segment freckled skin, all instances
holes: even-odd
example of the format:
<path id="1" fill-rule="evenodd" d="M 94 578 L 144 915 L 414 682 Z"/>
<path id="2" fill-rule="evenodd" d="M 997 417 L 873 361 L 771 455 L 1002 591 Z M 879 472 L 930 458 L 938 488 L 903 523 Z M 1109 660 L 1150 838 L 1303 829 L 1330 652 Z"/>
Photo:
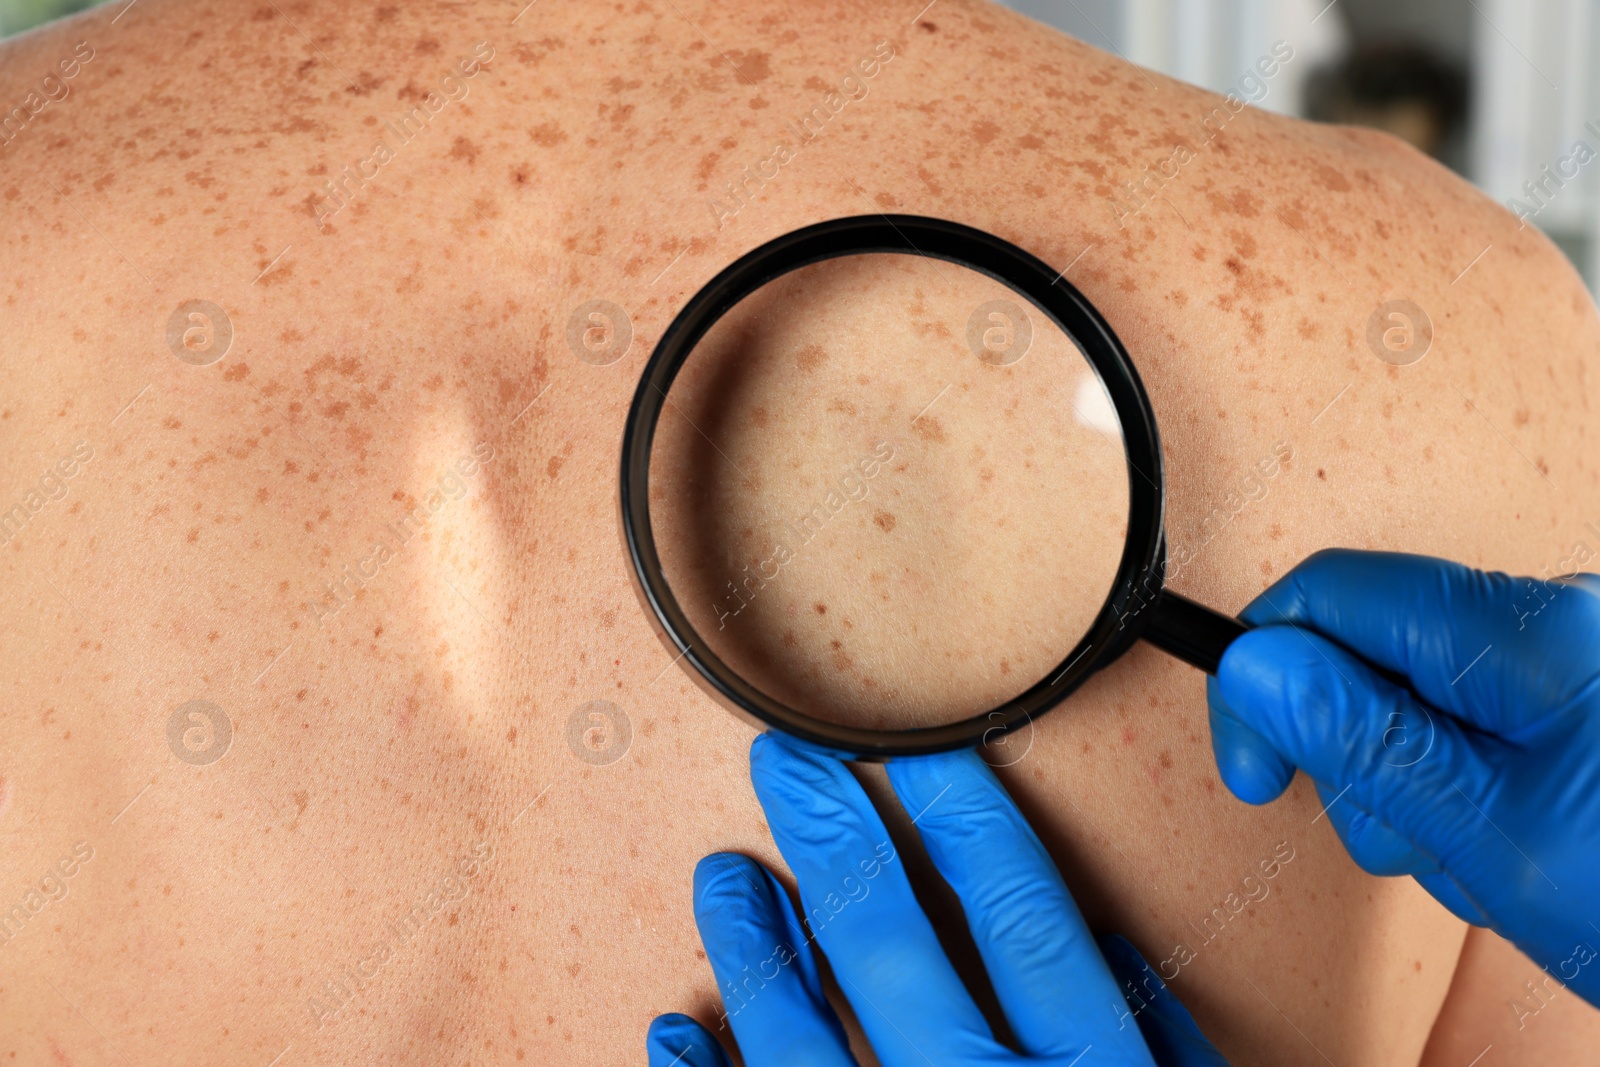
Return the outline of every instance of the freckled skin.
<path id="1" fill-rule="evenodd" d="M 1234 611 L 1292 563 L 1325 544 L 1408 549 L 1531 574 L 1568 557 L 1594 515 L 1598 329 L 1583 288 L 1553 246 L 1432 164 L 1385 137 L 1243 111 L 1130 218 L 1109 201 L 1220 101 L 984 4 L 944 0 L 915 24 L 895 5 L 832 0 L 775 12 L 766 4 L 673 5 L 540 3 L 519 17 L 499 5 L 139 0 L 0 44 L 0 106 L 11 107 L 82 39 L 96 56 L 0 154 L 1 512 L 81 439 L 95 454 L 0 552 L 0 769 L 12 896 L 82 839 L 96 855 L 5 950 L 0 1061 L 170 1063 L 288 1063 L 634 1063 L 651 1013 L 684 1006 L 714 1025 L 715 989 L 690 918 L 690 870 L 704 852 L 736 847 L 780 867 L 747 782 L 748 729 L 712 705 L 663 651 L 630 592 L 614 519 L 619 430 L 648 349 L 690 293 L 758 242 L 822 219 L 880 209 L 949 217 L 999 234 L 1068 273 L 1120 333 L 1150 391 L 1166 453 L 1168 543 L 1191 554 L 1174 586 Z M 1207 744 L 1201 676 L 1139 646 L 1035 728 L 1027 757 L 1003 771 L 1097 928 L 1125 932 L 1157 963 L 1281 840 L 1297 849 L 1266 899 L 1185 967 L 1173 986 L 1234 1064 L 1322 1064 L 1371 1064 L 1417 1064 L 1444 997 L 1456 1067 L 1494 1040 L 1523 973 L 1466 935 L 1410 882 L 1366 878 L 1343 855 L 1307 782 L 1260 810 L 1217 789 Z M 905 580 L 885 563 L 864 568 L 859 598 L 800 600 L 771 621 L 772 648 L 845 655 L 863 690 L 906 684 L 862 652 Z M 1044 469 L 1020 395 L 986 423 L 957 417 L 953 388 L 905 438 L 976 488 Z M 496 856 L 336 1019 L 317 1029 L 307 1003 L 478 840 Z M 938 391 L 896 357 L 965 340 L 961 319 L 865 370 L 836 348 L 818 368 L 817 419 L 866 420 L 895 391 L 911 415 Z M 1595 1045 L 1594 1014 L 1565 997 L 1506 1043 L 1508 1062 L 1582 1062 Z M 421 106 L 480 40 L 495 57 L 359 187 L 343 172 L 369 158 L 385 124 Z M 882 39 L 895 54 L 772 179 L 757 174 L 792 120 L 823 100 Z M 1391 369 L 1366 347 L 1372 309 L 1400 296 L 1427 308 L 1436 338 L 1420 364 Z M 164 733 L 170 711 L 192 698 L 216 701 L 235 729 L 227 756 L 205 767 L 177 760 Z M 226 308 L 234 340 L 210 367 L 178 362 L 165 341 L 169 316 L 191 298 Z M 581 361 L 567 344 L 572 310 L 600 298 L 628 310 L 633 347 L 609 366 Z M 630 716 L 632 747 L 614 764 L 587 763 L 568 743 L 569 715 L 604 698 Z M 878 552 L 924 531 L 915 506 L 867 505 L 840 551 Z M 1007 527 L 962 536 L 974 558 L 1012 559 L 1035 497 L 1022 495 Z M 1242 509 L 1227 502 L 1279 440 L 1294 454 Z M 372 545 L 432 500 L 440 505 L 386 563 Z M 740 433 L 788 429 L 796 416 L 763 400 Z M 440 479 L 479 442 L 495 451 L 456 487 Z M 357 590 L 318 620 L 325 581 Z M 731 216 L 728 187 L 749 169 L 747 201 Z M 1008 646 L 992 658 L 1015 681 L 1026 665 Z M 1013 445 L 970 452 L 978 428 Z M 354 190 L 330 217 L 325 182 Z M 745 493 L 784 492 L 776 468 Z"/>

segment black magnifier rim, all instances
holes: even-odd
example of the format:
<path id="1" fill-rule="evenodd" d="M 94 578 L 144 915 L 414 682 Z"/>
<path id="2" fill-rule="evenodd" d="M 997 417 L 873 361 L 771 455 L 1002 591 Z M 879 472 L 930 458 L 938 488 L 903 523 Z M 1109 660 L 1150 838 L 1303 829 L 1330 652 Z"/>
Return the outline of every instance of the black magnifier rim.
<path id="1" fill-rule="evenodd" d="M 868 215 L 827 220 L 780 236 L 750 251 L 711 279 L 679 312 L 656 344 L 631 403 L 623 436 L 620 478 L 620 517 L 636 588 L 665 644 L 693 669 L 693 677 L 712 696 L 759 726 L 774 728 L 816 746 L 866 759 L 927 754 L 973 746 L 1025 725 L 1052 708 L 1135 641 L 1153 613 L 1142 609 L 1159 595 L 1164 574 L 1162 462 L 1155 419 L 1148 396 L 1122 343 L 1094 306 L 1071 283 L 1037 257 L 992 234 L 948 220 L 913 215 Z M 871 730 L 817 719 L 768 696 L 731 671 L 690 624 L 664 576 L 650 521 L 649 470 L 654 435 L 674 378 L 705 333 L 733 306 L 772 280 L 807 265 L 843 256 L 875 253 L 906 254 L 945 260 L 989 276 L 1027 299 L 1078 344 L 1108 392 L 1122 428 L 1129 478 L 1128 535 L 1117 576 L 1092 627 L 1060 664 L 1027 691 L 990 710 L 957 722 L 902 730 Z"/>

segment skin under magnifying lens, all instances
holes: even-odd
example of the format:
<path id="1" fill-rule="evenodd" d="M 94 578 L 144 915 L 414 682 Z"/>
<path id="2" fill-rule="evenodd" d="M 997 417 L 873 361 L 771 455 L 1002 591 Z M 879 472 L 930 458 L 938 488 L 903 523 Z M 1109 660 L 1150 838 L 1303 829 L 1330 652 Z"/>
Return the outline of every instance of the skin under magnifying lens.
<path id="1" fill-rule="evenodd" d="M 669 652 L 714 699 L 747 721 L 841 755 L 877 760 L 995 742 L 1053 708 L 1140 637 L 1210 673 L 1244 625 L 1165 589 L 1162 462 L 1154 414 L 1127 351 L 1096 309 L 1048 264 L 994 235 L 938 218 L 875 215 L 832 220 L 789 233 L 750 251 L 707 283 L 676 316 L 656 346 L 631 403 L 623 440 L 619 509 L 636 591 Z M 991 534 L 1006 529 L 1009 549 L 975 557 L 967 533 Z M 905 379 L 926 381 L 932 403 L 906 392 Z"/>

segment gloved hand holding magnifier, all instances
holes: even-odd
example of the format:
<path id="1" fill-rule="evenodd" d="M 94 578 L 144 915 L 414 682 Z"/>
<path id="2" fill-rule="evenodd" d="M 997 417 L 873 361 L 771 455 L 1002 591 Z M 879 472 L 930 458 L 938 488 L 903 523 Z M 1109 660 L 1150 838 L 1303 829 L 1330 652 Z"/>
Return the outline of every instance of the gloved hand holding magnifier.
<path id="1" fill-rule="evenodd" d="M 1600 1004 L 1600 898 L 1596 878 L 1600 583 L 1588 575 L 1548 584 L 1541 628 L 1525 627 L 1516 580 L 1425 557 L 1335 550 L 1311 556 L 1244 612 L 1250 626 L 1166 590 L 1162 459 L 1152 408 L 1126 350 L 1098 312 L 1053 268 L 1001 239 L 951 222 L 906 216 L 870 216 L 824 222 L 773 240 L 736 261 L 695 295 L 662 335 L 635 395 L 624 437 L 620 514 L 639 592 L 676 662 L 733 712 L 830 755 L 874 759 L 924 755 L 1001 740 L 1056 705 L 1141 638 L 1209 673 L 1213 744 L 1223 781 L 1245 801 L 1270 802 L 1300 769 L 1314 779 L 1328 818 L 1357 863 L 1373 874 L 1408 874 L 1464 920 L 1491 926 L 1592 1003 Z M 774 833 L 806 891 L 806 845 L 832 856 L 853 786 L 840 770 L 813 805 L 767 807 Z M 709 891 L 697 897 L 703 931 L 726 942 L 748 912 L 767 922 L 784 901 L 756 892 L 727 915 Z M 966 756 L 891 765 L 895 783 L 942 767 L 951 789 L 983 765 Z M 1038 847 L 1023 833 L 993 856 L 946 855 L 951 871 L 997 869 Z M 872 956 L 900 936 L 889 923 L 831 949 Z M 708 1039 L 671 1021 L 656 1035 L 661 1055 Z M 780 1012 L 750 1040 L 775 1049 L 797 1016 Z M 1054 1043 L 1066 1052 L 1116 1040 L 1088 1025 Z M 1048 945 L 1050 923 L 1078 930 L 1070 909 L 1027 930 L 1027 946 Z M 978 832 L 1008 801 L 953 819 L 952 828 Z"/>

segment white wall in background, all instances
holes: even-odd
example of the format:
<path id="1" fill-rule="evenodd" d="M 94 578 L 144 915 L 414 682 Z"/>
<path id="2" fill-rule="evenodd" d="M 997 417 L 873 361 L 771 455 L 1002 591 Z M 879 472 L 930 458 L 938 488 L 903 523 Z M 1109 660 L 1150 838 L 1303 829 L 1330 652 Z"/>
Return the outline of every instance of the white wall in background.
<path id="1" fill-rule="evenodd" d="M 1002 0 L 1004 5 L 1140 65 L 1218 92 L 1227 92 L 1278 41 L 1286 41 L 1294 50 L 1294 59 L 1272 78 L 1268 93 L 1258 106 L 1288 114 L 1300 113 L 1303 81 L 1314 67 L 1339 53 L 1344 41 L 1344 25 L 1329 9 L 1328 0 Z"/>
<path id="2" fill-rule="evenodd" d="M 1301 114 L 1305 76 L 1343 50 L 1350 24 L 1372 35 L 1417 38 L 1470 65 L 1474 87 L 1466 175 L 1502 205 L 1539 209 L 1527 219 L 1548 233 L 1572 258 L 1593 291 L 1600 292 L 1600 0 L 1307 0 L 1000 0 L 1007 6 L 1141 65 L 1223 93 L 1278 39 L 1293 46 L 1296 58 L 1277 75 L 1259 106 L 1289 114 Z M 1597 154 L 1591 162 L 1577 163 L 1573 152 L 1580 139 Z M 1543 190 L 1536 198 L 1529 193 L 1530 181 Z"/>
<path id="3" fill-rule="evenodd" d="M 1474 48 L 1475 100 L 1472 177 L 1491 197 L 1520 211 L 1538 209 L 1527 220 L 1547 232 L 1572 256 L 1594 291 L 1600 276 L 1600 133 L 1585 127 L 1592 120 L 1600 130 L 1600 82 L 1595 59 L 1600 40 L 1600 0 L 1476 0 L 1480 25 Z M 1573 149 L 1582 140 L 1598 158 L 1580 164 Z"/>

